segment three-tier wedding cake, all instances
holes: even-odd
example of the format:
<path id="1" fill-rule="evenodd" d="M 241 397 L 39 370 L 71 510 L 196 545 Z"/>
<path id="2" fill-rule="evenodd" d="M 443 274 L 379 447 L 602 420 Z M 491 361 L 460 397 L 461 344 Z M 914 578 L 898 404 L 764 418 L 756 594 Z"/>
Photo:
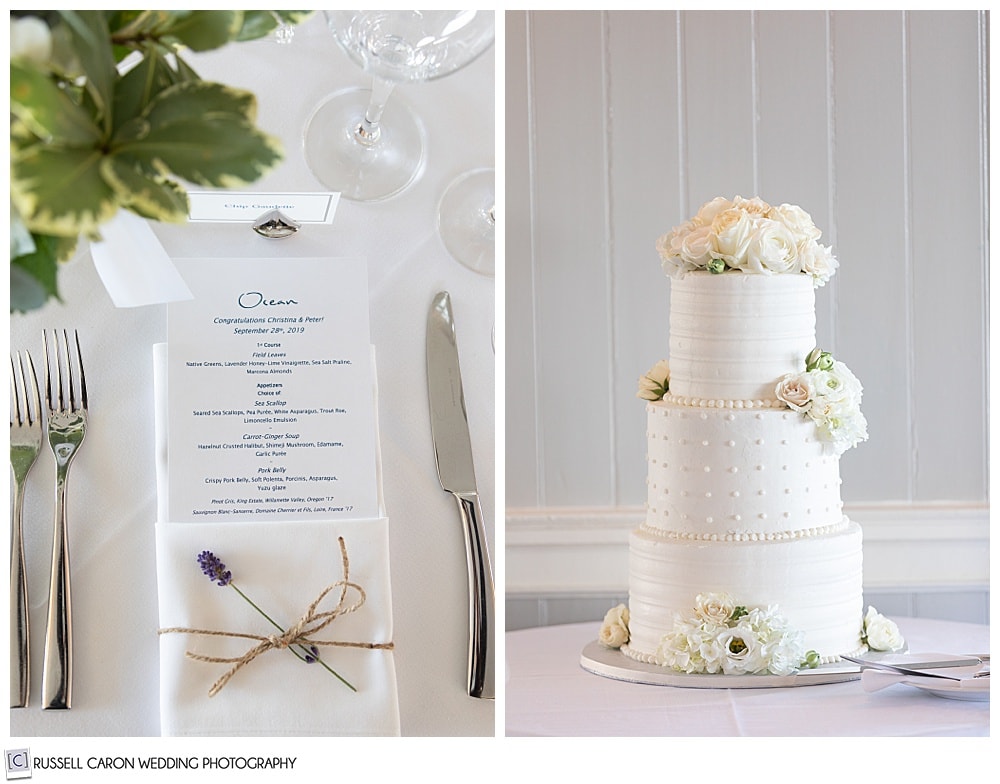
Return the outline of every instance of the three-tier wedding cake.
<path id="1" fill-rule="evenodd" d="M 640 662 L 654 663 L 685 673 L 784 674 L 866 649 L 902 647 L 895 625 L 862 603 L 862 528 L 844 515 L 839 468 L 840 453 L 867 438 L 867 425 L 860 409 L 862 386 L 846 366 L 815 346 L 815 292 L 838 268 L 830 248 L 819 244 L 820 232 L 802 208 L 737 197 L 715 199 L 657 243 L 664 268 L 671 275 L 669 356 L 640 380 L 639 397 L 647 400 L 647 500 L 645 521 L 630 536 L 629 603 L 610 610 L 601 631 L 601 642 Z"/>

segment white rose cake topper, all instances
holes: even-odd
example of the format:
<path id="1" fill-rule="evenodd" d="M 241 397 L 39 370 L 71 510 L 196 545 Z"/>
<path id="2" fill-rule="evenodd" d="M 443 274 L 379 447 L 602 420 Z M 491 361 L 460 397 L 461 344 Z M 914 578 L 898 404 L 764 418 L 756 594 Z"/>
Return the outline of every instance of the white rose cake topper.
<path id="1" fill-rule="evenodd" d="M 832 276 L 839 265 L 830 247 L 818 244 L 821 233 L 808 213 L 796 205 L 784 204 L 774 207 L 757 197 L 749 199 L 738 196 L 731 200 L 719 196 L 703 205 L 695 217 L 678 226 L 658 240 L 657 247 L 665 271 L 672 277 L 680 277 L 689 272 L 701 269 L 718 274 L 733 270 L 757 274 L 805 274 L 811 277 L 815 287 L 823 286 Z"/>

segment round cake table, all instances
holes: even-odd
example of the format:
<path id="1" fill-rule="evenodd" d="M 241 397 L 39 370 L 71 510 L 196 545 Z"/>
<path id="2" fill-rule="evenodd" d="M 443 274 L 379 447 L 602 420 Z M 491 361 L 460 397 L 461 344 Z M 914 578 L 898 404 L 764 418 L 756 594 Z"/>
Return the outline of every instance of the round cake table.
<path id="1" fill-rule="evenodd" d="M 741 689 L 694 689 L 624 682 L 590 673 L 579 665 L 584 646 L 596 639 L 601 623 L 585 623 L 520 630 L 506 633 L 506 678 L 505 707 L 507 736 L 685 736 L 689 737 L 750 736 L 870 736 L 989 736 L 989 701 L 972 702 L 947 699 L 900 682 L 877 692 L 866 693 L 859 680 L 791 688 Z M 895 618 L 911 652 L 982 653 L 989 652 L 989 626 L 918 618 Z"/>

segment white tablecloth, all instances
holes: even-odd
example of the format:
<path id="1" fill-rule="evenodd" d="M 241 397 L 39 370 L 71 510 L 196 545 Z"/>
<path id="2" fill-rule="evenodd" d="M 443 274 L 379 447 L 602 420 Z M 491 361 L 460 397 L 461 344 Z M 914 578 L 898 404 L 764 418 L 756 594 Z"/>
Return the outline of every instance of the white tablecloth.
<path id="1" fill-rule="evenodd" d="M 435 473 L 427 407 L 424 344 L 426 314 L 434 293 L 446 288 L 452 295 L 477 474 L 489 539 L 494 542 L 494 355 L 490 347 L 494 313 L 494 280 L 466 270 L 450 258 L 437 234 L 436 204 L 450 181 L 470 169 L 494 165 L 494 53 L 493 49 L 467 68 L 436 82 L 401 86 L 398 91 L 425 119 L 429 148 L 424 174 L 409 190 L 390 200 L 365 205 L 342 200 L 333 226 L 308 226 L 291 239 L 266 241 L 244 226 L 218 224 L 153 228 L 173 256 L 362 256 L 368 260 L 372 340 L 377 349 L 385 500 L 389 516 L 395 652 L 403 735 L 494 735 L 494 703 L 466 696 L 468 612 L 465 547 L 455 499 L 440 490 Z M 32 706 L 10 712 L 10 737 L 83 736 L 151 736 L 159 735 L 157 605 L 154 535 L 156 488 L 154 476 L 152 346 L 166 338 L 166 308 L 116 309 L 105 292 L 85 247 L 60 275 L 63 303 L 11 318 L 11 349 L 30 349 L 40 366 L 42 328 L 79 328 L 92 408 L 90 430 L 71 474 L 69 492 L 75 651 L 73 709 L 43 712 L 38 706 L 52 525 L 53 459 L 44 452 L 30 477 L 24 509 L 32 629 Z M 336 47 L 319 14 L 297 29 L 293 43 L 284 47 L 266 39 L 189 57 L 201 77 L 253 90 L 259 99 L 259 126 L 283 138 L 287 160 L 252 189 L 272 192 L 325 190 L 310 174 L 302 155 L 301 134 L 311 110 L 327 93 L 368 81 Z"/>
<path id="2" fill-rule="evenodd" d="M 628 683 L 592 674 L 580 668 L 580 655 L 585 645 L 597 638 L 600 623 L 584 623 L 514 631 L 506 634 L 506 736 L 667 736 L 704 737 L 735 736 L 863 737 L 912 736 L 983 736 L 989 734 L 989 702 L 973 702 L 945 699 L 900 683 L 878 692 L 866 693 L 859 681 L 778 689 L 693 689 Z M 911 652 L 980 653 L 989 652 L 989 628 L 981 625 L 911 618 L 896 618 Z"/>

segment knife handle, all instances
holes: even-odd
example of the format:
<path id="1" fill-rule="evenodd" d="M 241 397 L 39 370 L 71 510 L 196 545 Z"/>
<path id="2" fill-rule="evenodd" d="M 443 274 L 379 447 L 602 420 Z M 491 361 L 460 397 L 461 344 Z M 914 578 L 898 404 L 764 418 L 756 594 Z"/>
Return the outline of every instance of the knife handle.
<path id="1" fill-rule="evenodd" d="M 474 698 L 495 699 L 494 673 L 495 669 L 494 626 L 494 588 L 492 570 L 479 499 L 477 493 L 454 493 L 459 505 L 466 542 L 469 578 L 470 615 L 468 677 L 468 694 Z"/>

